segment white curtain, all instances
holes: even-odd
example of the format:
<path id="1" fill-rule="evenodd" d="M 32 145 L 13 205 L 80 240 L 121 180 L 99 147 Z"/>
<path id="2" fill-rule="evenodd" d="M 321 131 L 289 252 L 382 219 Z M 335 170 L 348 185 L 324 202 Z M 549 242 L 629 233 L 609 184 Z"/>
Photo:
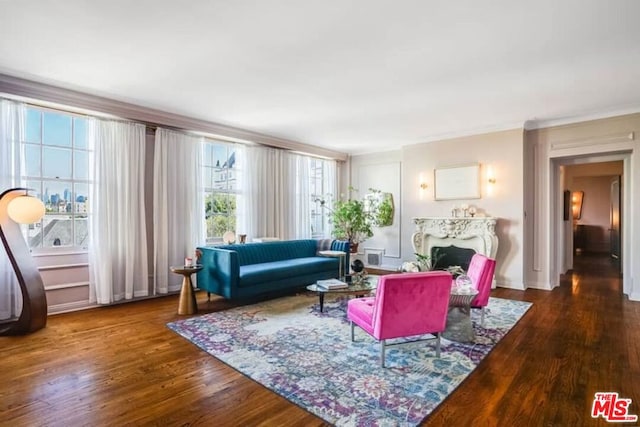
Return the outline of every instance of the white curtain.
<path id="1" fill-rule="evenodd" d="M 126 122 L 92 119 L 89 122 L 89 144 L 93 151 L 90 162 L 92 169 L 90 174 L 94 181 L 90 191 L 89 203 L 91 207 L 89 226 L 90 301 L 100 304 L 108 304 L 124 299 L 147 296 L 149 292 L 146 225 L 145 216 L 145 125 Z"/>
<path id="2" fill-rule="evenodd" d="M 260 146 L 248 146 L 245 154 L 246 168 L 238 210 L 243 213 L 238 229 L 247 235 L 249 240 L 256 237 L 276 237 L 282 240 L 311 237 L 309 179 L 309 158 L 283 150 Z"/>
<path id="3" fill-rule="evenodd" d="M 274 195 L 277 191 L 273 186 L 277 172 L 276 164 L 280 156 L 279 150 L 260 146 L 248 146 L 245 151 L 245 172 L 239 185 L 242 189 L 242 194 L 238 201 L 237 209 L 242 213 L 238 225 L 238 231 L 246 234 L 249 242 L 252 238 L 267 236 L 274 237 L 279 235 L 283 226 L 281 219 L 280 212 L 276 210 Z"/>
<path id="4" fill-rule="evenodd" d="M 183 265 L 185 256 L 193 257 L 196 247 L 206 242 L 205 227 L 205 212 L 201 169 L 203 144 L 203 138 L 169 130 L 158 128 L 156 132 L 154 154 L 154 274 L 154 292 L 162 294 L 179 289 L 183 277 L 169 272 L 170 265 Z"/>
<path id="5" fill-rule="evenodd" d="M 295 194 L 290 202 L 291 215 L 293 219 L 292 223 L 294 227 L 293 233 L 293 238 L 300 239 L 306 239 L 312 237 L 310 207 L 311 203 L 310 186 L 310 158 L 306 156 L 290 153 L 288 161 L 289 165 L 295 172 L 296 176 L 294 179 L 295 183 Z M 289 184 L 294 184 L 290 181 Z"/>
<path id="6" fill-rule="evenodd" d="M 339 198 L 338 189 L 338 173 L 337 162 L 334 160 L 325 160 L 323 163 L 324 168 L 323 172 L 326 186 L 325 189 L 326 193 L 334 196 L 333 198 L 337 200 Z M 333 230 L 331 220 L 331 216 L 327 210 L 324 216 L 324 223 L 325 237 L 328 238 L 333 235 Z M 329 209 L 333 208 L 333 199 L 327 199 Z"/>
<path id="7" fill-rule="evenodd" d="M 6 190 L 20 185 L 22 161 L 20 142 L 24 139 L 26 110 L 24 104 L 2 99 L 0 105 L 0 194 Z M 14 272 L 3 245 L 0 245 L 0 320 L 9 319 L 20 315 L 22 308 L 22 299 L 20 289 Z"/>

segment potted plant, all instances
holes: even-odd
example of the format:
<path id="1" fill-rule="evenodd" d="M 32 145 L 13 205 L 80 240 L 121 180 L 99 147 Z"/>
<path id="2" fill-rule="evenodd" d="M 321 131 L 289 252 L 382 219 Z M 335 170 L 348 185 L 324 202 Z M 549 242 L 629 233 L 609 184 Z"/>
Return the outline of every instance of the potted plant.
<path id="1" fill-rule="evenodd" d="M 325 200 L 315 199 L 326 209 L 330 211 L 330 218 L 333 228 L 333 234 L 335 238 L 343 240 L 348 240 L 350 244 L 350 251 L 356 254 L 359 243 L 373 236 L 372 226 L 376 225 L 377 211 L 371 209 L 367 201 L 356 199 L 350 197 L 347 199 L 341 199 L 334 201 L 332 207 L 328 206 Z M 349 187 L 350 194 L 356 191 L 353 187 Z"/>

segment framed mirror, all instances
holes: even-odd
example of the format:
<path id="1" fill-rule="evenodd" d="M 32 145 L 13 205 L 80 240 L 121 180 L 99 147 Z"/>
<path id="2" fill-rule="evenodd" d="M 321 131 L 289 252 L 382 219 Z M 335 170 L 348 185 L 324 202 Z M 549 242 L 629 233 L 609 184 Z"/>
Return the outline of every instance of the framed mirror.
<path id="1" fill-rule="evenodd" d="M 383 227 L 390 226 L 393 224 L 394 210 L 393 197 L 392 193 L 383 192 L 370 189 L 371 192 L 365 196 L 365 208 L 372 217 L 374 226 Z"/>

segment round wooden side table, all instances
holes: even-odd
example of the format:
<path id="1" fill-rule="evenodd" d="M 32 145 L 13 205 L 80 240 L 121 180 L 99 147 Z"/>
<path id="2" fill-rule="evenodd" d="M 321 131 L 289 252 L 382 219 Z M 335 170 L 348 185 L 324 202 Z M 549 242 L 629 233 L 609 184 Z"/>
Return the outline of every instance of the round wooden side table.
<path id="1" fill-rule="evenodd" d="M 193 266 L 171 266 L 170 268 L 173 273 L 184 275 L 180 295 L 178 309 L 178 315 L 184 315 L 193 314 L 197 313 L 197 304 L 194 290 L 192 284 L 191 275 L 203 269 L 203 265 L 195 265 Z"/>

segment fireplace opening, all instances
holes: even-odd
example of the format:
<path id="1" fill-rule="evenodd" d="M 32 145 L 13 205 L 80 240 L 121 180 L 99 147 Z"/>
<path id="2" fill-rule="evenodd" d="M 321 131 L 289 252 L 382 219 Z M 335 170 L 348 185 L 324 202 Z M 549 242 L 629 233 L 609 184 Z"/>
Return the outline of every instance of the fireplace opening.
<path id="1" fill-rule="evenodd" d="M 476 252 L 476 251 L 472 249 L 459 247 L 451 245 L 449 246 L 433 246 L 431 249 L 431 259 L 436 260 L 434 268 L 436 270 L 444 270 L 452 266 L 459 266 L 467 272 L 471 259 Z"/>

